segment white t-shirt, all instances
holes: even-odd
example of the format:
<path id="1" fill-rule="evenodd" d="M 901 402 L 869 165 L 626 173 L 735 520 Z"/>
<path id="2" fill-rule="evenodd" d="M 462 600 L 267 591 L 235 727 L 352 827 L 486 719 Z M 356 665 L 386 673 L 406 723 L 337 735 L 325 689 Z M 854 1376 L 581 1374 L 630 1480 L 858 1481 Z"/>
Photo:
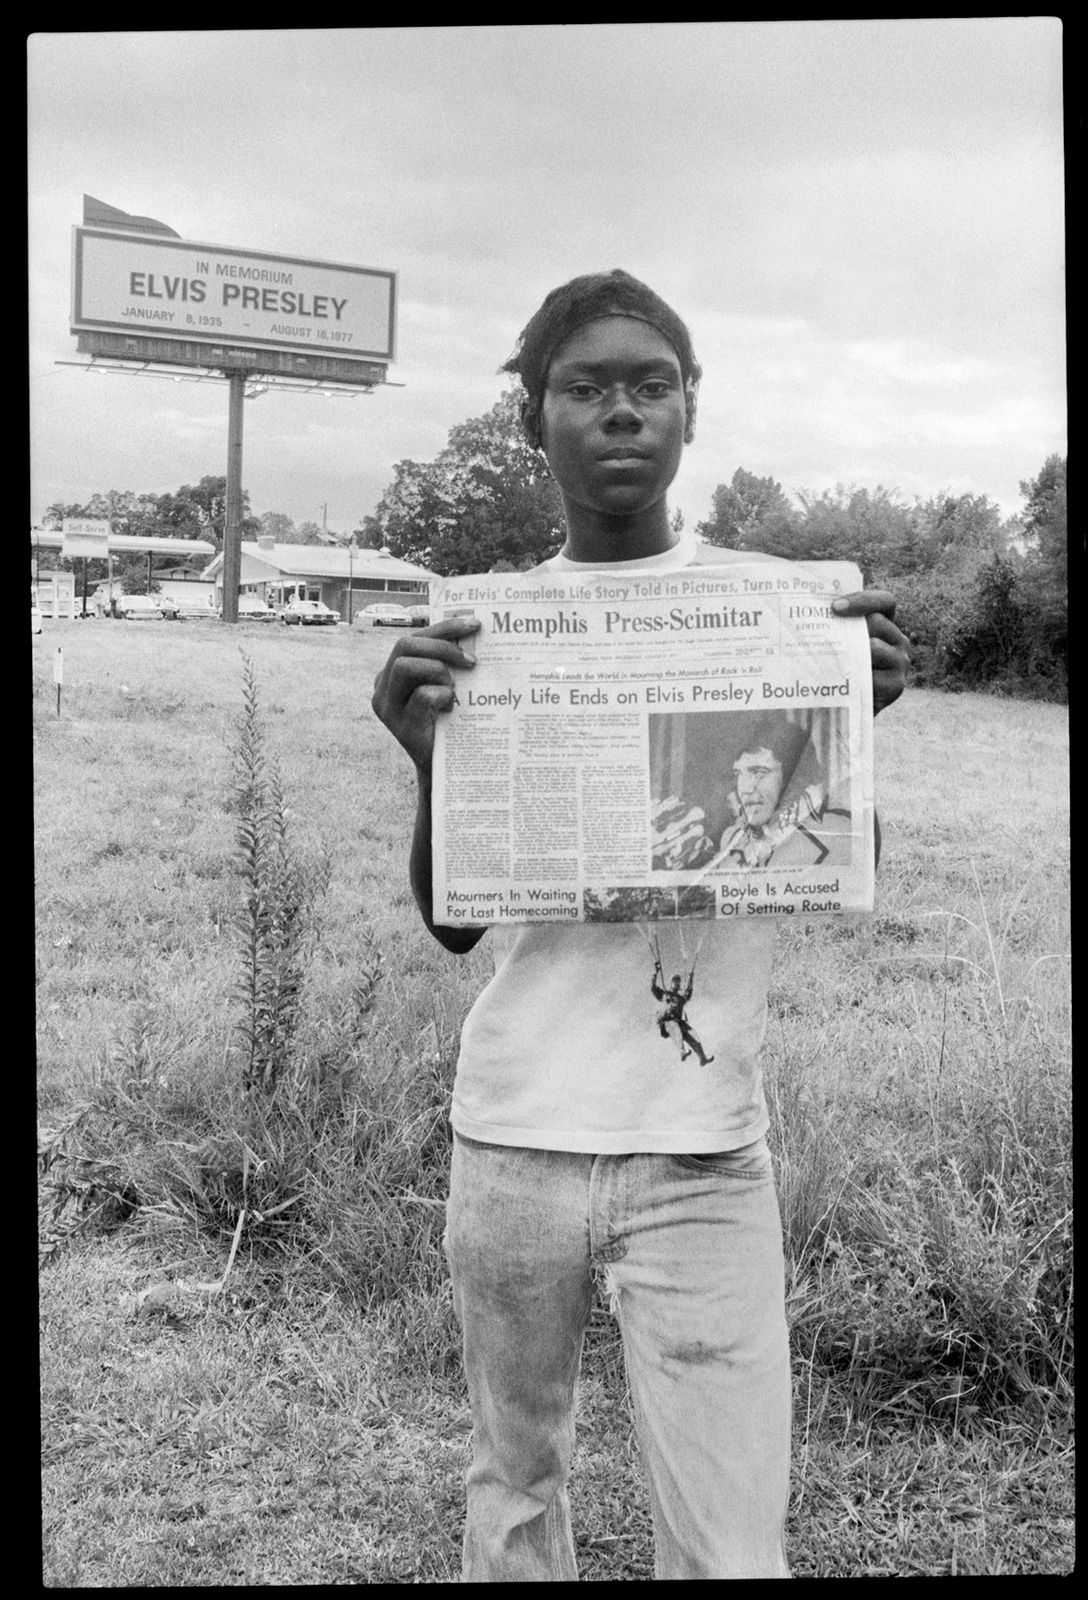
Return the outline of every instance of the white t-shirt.
<path id="1" fill-rule="evenodd" d="M 692 920 L 645 923 L 534 924 L 489 930 L 496 971 L 473 1005 L 463 1029 L 450 1116 L 456 1133 L 482 1142 L 603 1154 L 642 1152 L 703 1153 L 739 1148 L 764 1135 L 768 1125 L 759 1061 L 774 945 L 774 921 L 738 918 L 736 923 Z M 722 564 L 767 558 L 725 550 L 701 551 L 690 536 L 654 558 L 609 564 L 603 570 L 674 570 L 709 559 Z M 557 555 L 537 570 L 586 571 L 587 567 Z M 669 992 L 684 995 L 690 979 L 692 992 L 681 1008 Z M 681 1010 L 685 1028 L 672 1019 Z"/>

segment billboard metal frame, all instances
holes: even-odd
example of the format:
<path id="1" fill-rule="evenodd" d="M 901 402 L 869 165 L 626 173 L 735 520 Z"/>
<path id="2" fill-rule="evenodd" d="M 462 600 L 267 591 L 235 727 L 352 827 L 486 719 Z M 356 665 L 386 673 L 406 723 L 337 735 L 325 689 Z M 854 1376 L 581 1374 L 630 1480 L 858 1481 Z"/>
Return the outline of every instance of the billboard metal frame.
<path id="1" fill-rule="evenodd" d="M 243 370 L 254 375 L 323 384 L 340 384 L 368 388 L 385 383 L 387 367 L 383 362 L 339 355 L 236 347 L 226 340 L 210 346 L 192 340 L 137 334 L 129 332 L 83 331 L 77 332 L 77 352 L 99 359 L 186 368 L 197 367 L 220 373 L 225 369 Z"/>

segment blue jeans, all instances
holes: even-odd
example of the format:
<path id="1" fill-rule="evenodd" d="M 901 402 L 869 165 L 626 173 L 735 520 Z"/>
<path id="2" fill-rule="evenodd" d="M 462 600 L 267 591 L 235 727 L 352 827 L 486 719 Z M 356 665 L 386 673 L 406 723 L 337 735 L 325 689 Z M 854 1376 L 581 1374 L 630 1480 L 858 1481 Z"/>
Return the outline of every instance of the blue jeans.
<path id="1" fill-rule="evenodd" d="M 789 1487 L 790 1380 L 780 1217 L 766 1141 L 714 1155 L 592 1155 L 485 1144 L 455 1139 L 445 1244 L 464 1347 L 474 1426 L 462 1568 L 463 1581 L 545 1581 L 577 1578 L 566 1487 L 574 1437 L 575 1389 L 595 1274 L 602 1266 L 621 1329 L 642 1457 L 650 1484 L 657 1578 L 789 1577 L 782 1539 Z"/>

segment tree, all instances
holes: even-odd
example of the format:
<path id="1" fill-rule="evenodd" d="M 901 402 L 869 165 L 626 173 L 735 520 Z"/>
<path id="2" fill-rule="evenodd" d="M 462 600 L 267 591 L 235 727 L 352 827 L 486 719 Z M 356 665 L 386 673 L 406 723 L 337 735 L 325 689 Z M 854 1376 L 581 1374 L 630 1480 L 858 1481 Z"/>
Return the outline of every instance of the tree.
<path id="1" fill-rule="evenodd" d="M 194 539 L 209 537 L 199 510 L 185 489 L 158 496 L 156 503 L 156 518 L 159 532 L 169 537 Z"/>
<path id="2" fill-rule="evenodd" d="M 1068 678 L 1067 459 L 1054 455 L 1048 457 L 1037 478 L 1020 483 L 1026 502 L 1023 530 L 1026 549 L 1018 590 L 1027 641 L 1027 674 L 1037 690 L 1064 699 Z"/>
<path id="3" fill-rule="evenodd" d="M 490 411 L 453 427 L 446 445 L 433 462 L 400 461 L 371 521 L 389 551 L 444 575 L 491 570 L 500 562 L 520 571 L 555 553 L 564 539 L 561 500 L 542 456 L 525 440 L 520 423 L 520 390 L 509 388 Z"/>
<path id="4" fill-rule="evenodd" d="M 212 540 L 218 548 L 222 548 L 226 510 L 226 476 L 205 475 L 196 486 L 183 485 L 170 500 L 169 515 L 177 517 L 177 532 L 180 537 L 204 537 Z M 248 491 L 242 491 L 242 536 L 255 537 L 260 527 L 258 520 L 251 515 Z M 194 535 L 181 531 L 185 526 L 195 526 L 198 530 Z"/>
<path id="5" fill-rule="evenodd" d="M 697 537 L 724 548 L 767 550 L 759 538 L 764 525 L 773 519 L 780 536 L 783 521 L 789 523 L 793 517 L 792 508 L 780 485 L 771 476 L 761 478 L 739 467 L 728 485 L 719 485 L 713 494 L 711 517 L 695 526 Z"/>
<path id="6" fill-rule="evenodd" d="M 1015 688 L 1024 671 L 1025 621 L 1017 593 L 1017 576 L 1014 564 L 1008 557 L 998 554 L 978 570 L 974 581 L 970 607 L 962 618 L 960 627 L 947 652 L 947 676 L 952 682 L 964 687 L 997 686 Z"/>
<path id="7" fill-rule="evenodd" d="M 367 514 L 362 520 L 361 526 L 353 533 L 359 549 L 381 549 L 383 545 L 383 534 L 377 518 L 371 514 Z"/>
<path id="8" fill-rule="evenodd" d="M 293 543 L 298 541 L 297 531 L 292 519 L 284 513 L 269 511 L 262 514 L 259 519 L 261 532 L 272 539 L 274 543 Z"/>
<path id="9" fill-rule="evenodd" d="M 84 506 L 74 503 L 66 503 L 58 501 L 51 504 L 46 510 L 41 519 L 41 526 L 47 529 L 58 530 L 62 527 L 64 519 L 73 518 L 83 518 L 88 514 Z"/>
<path id="10" fill-rule="evenodd" d="M 1026 500 L 1024 524 L 1023 528 L 1025 540 L 1055 593 L 1065 596 L 1067 591 L 1067 460 L 1055 454 L 1048 457 L 1036 479 L 1021 482 L 1020 489 Z"/>
<path id="11" fill-rule="evenodd" d="M 943 492 L 927 501 L 916 503 L 913 539 L 898 552 L 899 563 L 892 562 L 887 569 L 890 577 L 909 570 L 975 571 L 993 556 L 1006 554 L 1009 542 L 1007 525 L 1002 520 L 999 507 L 984 496 L 954 495 Z"/>

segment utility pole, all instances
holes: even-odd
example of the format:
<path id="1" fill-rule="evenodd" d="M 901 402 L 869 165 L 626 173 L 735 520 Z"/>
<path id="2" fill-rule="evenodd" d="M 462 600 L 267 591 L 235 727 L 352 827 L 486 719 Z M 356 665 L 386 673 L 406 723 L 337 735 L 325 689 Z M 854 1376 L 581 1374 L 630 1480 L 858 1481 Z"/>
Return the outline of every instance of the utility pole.
<path id="1" fill-rule="evenodd" d="M 227 373 L 229 381 L 229 414 L 225 517 L 223 551 L 223 598 L 222 619 L 223 623 L 237 623 L 241 556 L 243 419 L 246 372 L 231 368 Z"/>

